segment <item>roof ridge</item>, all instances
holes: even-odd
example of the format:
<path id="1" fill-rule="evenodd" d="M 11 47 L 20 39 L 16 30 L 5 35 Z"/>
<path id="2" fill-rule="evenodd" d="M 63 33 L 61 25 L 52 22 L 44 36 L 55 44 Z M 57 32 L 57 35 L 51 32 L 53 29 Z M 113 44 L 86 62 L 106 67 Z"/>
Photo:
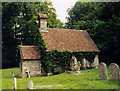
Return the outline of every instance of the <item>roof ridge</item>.
<path id="1" fill-rule="evenodd" d="M 58 28 L 47 28 L 50 29 L 55 29 L 62 30 L 66 30 L 77 31 L 88 31 L 86 30 L 82 30 L 70 29 Z"/>

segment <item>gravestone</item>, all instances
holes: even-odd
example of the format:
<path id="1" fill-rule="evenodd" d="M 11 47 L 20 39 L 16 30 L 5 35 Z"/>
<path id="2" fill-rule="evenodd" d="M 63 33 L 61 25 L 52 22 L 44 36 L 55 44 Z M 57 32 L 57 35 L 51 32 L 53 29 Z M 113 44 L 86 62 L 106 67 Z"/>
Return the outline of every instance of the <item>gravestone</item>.
<path id="1" fill-rule="evenodd" d="M 73 60 L 74 58 L 74 69 L 77 71 L 78 66 L 77 59 L 74 55 Z"/>
<path id="2" fill-rule="evenodd" d="M 26 69 L 27 77 L 30 78 L 30 70 Z"/>
<path id="3" fill-rule="evenodd" d="M 33 89 L 33 83 L 34 82 L 30 81 L 29 80 L 27 88 L 29 89 Z"/>
<path id="4" fill-rule="evenodd" d="M 78 71 L 80 71 L 81 64 L 79 60 L 78 63 Z"/>
<path id="5" fill-rule="evenodd" d="M 47 73 L 47 76 L 52 76 L 54 74 L 52 73 Z"/>
<path id="6" fill-rule="evenodd" d="M 92 62 L 89 62 L 89 67 L 91 67 Z"/>
<path id="7" fill-rule="evenodd" d="M 11 77 L 13 77 L 16 75 L 12 72 L 9 73 L 13 76 Z"/>
<path id="8" fill-rule="evenodd" d="M 82 61 L 82 66 L 85 67 L 86 67 L 86 59 L 84 57 Z"/>
<path id="9" fill-rule="evenodd" d="M 74 60 L 74 57 L 72 56 L 70 63 L 70 70 L 73 71 L 74 71 L 74 66 L 73 68 L 74 62 L 73 64 Z"/>
<path id="10" fill-rule="evenodd" d="M 14 79 L 14 90 L 18 89 L 17 88 L 17 82 L 15 77 Z"/>
<path id="11" fill-rule="evenodd" d="M 77 59 L 74 55 L 73 59 L 74 57 L 74 64 L 77 65 Z"/>
<path id="12" fill-rule="evenodd" d="M 89 67 L 90 67 L 90 63 L 87 59 L 86 61 L 86 66 Z"/>
<path id="13" fill-rule="evenodd" d="M 102 62 L 101 62 L 98 67 L 99 69 L 99 73 L 100 79 L 108 79 L 107 70 L 106 64 Z"/>
<path id="14" fill-rule="evenodd" d="M 119 75 L 119 66 L 115 63 L 111 63 L 109 67 L 110 74 L 111 78 L 111 80 L 120 80 Z"/>
<path id="15" fill-rule="evenodd" d="M 99 58 L 97 54 L 94 59 L 94 63 L 92 64 L 94 64 L 94 68 L 98 68 L 99 62 Z"/>
<path id="16" fill-rule="evenodd" d="M 95 63 L 91 62 L 90 67 L 94 68 L 94 64 Z"/>

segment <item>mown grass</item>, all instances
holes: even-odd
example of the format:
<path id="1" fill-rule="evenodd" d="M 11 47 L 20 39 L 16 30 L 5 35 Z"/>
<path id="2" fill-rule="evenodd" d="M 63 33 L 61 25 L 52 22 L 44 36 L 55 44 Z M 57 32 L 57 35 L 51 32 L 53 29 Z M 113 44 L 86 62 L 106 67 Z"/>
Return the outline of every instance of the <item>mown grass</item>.
<path id="1" fill-rule="evenodd" d="M 52 76 L 33 77 L 29 78 L 18 78 L 19 69 L 17 68 L 12 68 L 8 69 L 3 69 L 2 72 L 2 89 L 13 89 L 14 87 L 14 81 L 11 74 L 10 75 L 10 71 L 14 72 L 16 77 L 17 77 L 17 88 L 20 89 L 27 89 L 28 81 L 32 80 L 34 85 L 34 86 L 49 85 L 54 85 L 53 87 L 49 88 L 42 88 L 45 89 L 120 89 L 120 84 L 119 86 L 120 82 L 118 81 L 116 81 L 110 80 L 110 74 L 109 76 L 108 74 L 109 78 L 108 80 L 103 80 L 99 79 L 99 74 L 98 69 L 90 69 L 90 72 L 87 72 L 87 70 L 81 70 L 82 74 L 78 75 L 71 74 L 65 73 L 60 74 Z M 59 87 L 58 85 L 59 83 Z"/>
<path id="2" fill-rule="evenodd" d="M 0 70 L 0 91 L 1 91 L 2 87 L 2 70 Z"/>

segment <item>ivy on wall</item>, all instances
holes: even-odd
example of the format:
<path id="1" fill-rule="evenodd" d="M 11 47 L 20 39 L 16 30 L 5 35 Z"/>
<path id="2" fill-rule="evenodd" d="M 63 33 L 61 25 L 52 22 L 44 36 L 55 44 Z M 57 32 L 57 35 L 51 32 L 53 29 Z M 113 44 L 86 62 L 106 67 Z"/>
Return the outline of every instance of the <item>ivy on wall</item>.
<path id="1" fill-rule="evenodd" d="M 69 69 L 70 63 L 70 58 L 72 57 L 72 53 L 67 51 L 62 52 L 55 50 L 51 50 L 53 51 L 46 52 L 44 55 L 44 59 L 43 57 L 41 61 L 43 66 L 44 68 L 45 66 L 45 70 L 48 71 L 48 67 L 47 69 L 48 66 L 49 68 L 52 67 L 62 67 L 63 70 L 68 69 Z"/>
<path id="2" fill-rule="evenodd" d="M 49 70 L 51 70 L 56 67 L 61 67 L 64 73 L 65 70 L 70 70 L 70 62 L 73 54 L 77 59 L 78 62 L 79 60 L 82 64 L 82 59 L 85 58 L 88 60 L 90 61 L 88 62 L 93 62 L 96 54 L 98 53 L 96 52 L 73 52 L 65 51 L 61 52 L 56 50 L 51 50 L 53 51 L 45 52 L 46 53 L 42 56 L 45 58 L 41 58 L 42 60 L 41 59 L 42 65 L 44 68 L 45 72 L 49 72 Z"/>

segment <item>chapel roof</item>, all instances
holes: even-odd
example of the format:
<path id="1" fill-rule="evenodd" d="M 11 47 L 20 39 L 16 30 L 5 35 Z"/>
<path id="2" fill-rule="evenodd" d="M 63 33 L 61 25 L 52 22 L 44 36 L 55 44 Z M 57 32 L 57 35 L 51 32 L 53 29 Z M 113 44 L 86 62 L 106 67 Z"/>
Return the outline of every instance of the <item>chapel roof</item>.
<path id="1" fill-rule="evenodd" d="M 86 52 L 93 51 L 100 52 L 100 51 L 97 47 L 93 40 L 92 40 L 90 36 L 86 30 L 81 30 L 65 29 L 50 28 L 49 27 L 47 32 L 41 32 L 42 34 L 47 47 L 47 51 L 55 50 L 62 51 L 66 51 L 66 50 L 74 52 L 82 52 L 82 51 Z"/>

